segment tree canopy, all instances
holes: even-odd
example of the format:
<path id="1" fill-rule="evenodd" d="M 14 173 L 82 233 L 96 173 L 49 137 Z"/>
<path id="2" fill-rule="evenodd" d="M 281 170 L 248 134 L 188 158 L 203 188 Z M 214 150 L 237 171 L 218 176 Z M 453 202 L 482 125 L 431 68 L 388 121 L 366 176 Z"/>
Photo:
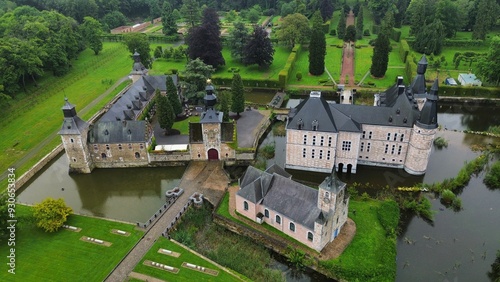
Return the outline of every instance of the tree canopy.
<path id="1" fill-rule="evenodd" d="M 166 2 L 163 3 L 162 16 L 162 30 L 163 34 L 168 36 L 177 34 L 177 26 L 176 21 L 172 12 L 172 9 L 170 3 Z"/>
<path id="2" fill-rule="evenodd" d="M 172 109 L 175 116 L 176 116 L 182 113 L 182 106 L 179 97 L 177 89 L 173 81 L 172 76 L 167 76 L 166 79 L 166 95 L 169 99 L 169 103 L 172 105 Z"/>
<path id="3" fill-rule="evenodd" d="M 239 117 L 240 113 L 244 111 L 244 104 L 245 100 L 244 95 L 244 88 L 243 83 L 241 77 L 237 72 L 233 77 L 231 88 L 232 101 L 231 106 L 231 111 L 236 113 Z"/>
<path id="4" fill-rule="evenodd" d="M 491 41 L 489 49 L 485 57 L 480 60 L 478 64 L 478 74 L 483 77 L 486 81 L 495 85 L 499 87 L 500 81 L 500 36 L 495 36 Z"/>
<path id="5" fill-rule="evenodd" d="M 390 42 L 388 37 L 386 33 L 381 32 L 376 39 L 372 59 L 372 64 L 370 70 L 371 75 L 375 77 L 383 77 L 387 70 L 389 55 Z"/>
<path id="6" fill-rule="evenodd" d="M 175 118 L 175 114 L 172 106 L 170 102 L 168 97 L 161 94 L 158 88 L 155 95 L 156 95 L 155 101 L 156 99 L 156 103 L 157 113 L 156 111 L 158 121 L 160 128 L 164 129 L 167 134 L 170 129 L 171 129 L 174 123 Z"/>
<path id="7" fill-rule="evenodd" d="M 150 51 L 150 46 L 147 34 L 143 33 L 128 33 L 123 35 L 123 42 L 126 46 L 132 55 L 137 51 L 140 55 L 141 61 L 144 66 L 148 69 L 152 67 L 152 61 Z"/>
<path id="8" fill-rule="evenodd" d="M 58 230 L 66 221 L 68 217 L 73 211 L 70 207 L 67 206 L 62 198 L 56 200 L 52 198 L 47 198 L 40 203 L 34 205 L 33 210 L 33 214 L 36 220 L 36 226 L 43 229 L 47 232 L 54 232 Z"/>
<path id="9" fill-rule="evenodd" d="M 282 22 L 278 31 L 277 32 L 277 36 L 278 40 L 284 42 L 292 48 L 296 43 L 301 43 L 306 42 L 309 38 L 310 33 L 309 22 L 307 18 L 304 15 L 297 13 L 286 16 L 283 18 Z"/>
<path id="10" fill-rule="evenodd" d="M 313 75 L 319 75 L 323 74 L 325 66 L 326 42 L 325 35 L 322 28 L 322 19 L 320 14 L 318 11 L 313 14 L 312 21 L 313 25 L 312 27 L 310 40 L 309 47 L 309 73 Z"/>
<path id="11" fill-rule="evenodd" d="M 244 51 L 245 47 L 248 42 L 249 38 L 249 29 L 247 29 L 244 23 L 240 22 L 236 22 L 233 24 L 234 28 L 230 32 L 229 36 L 226 42 L 228 47 L 231 51 L 231 57 L 238 60 L 238 61 L 242 62 L 244 57 Z"/>
<path id="12" fill-rule="evenodd" d="M 247 65 L 256 64 L 262 67 L 267 67 L 271 65 L 273 61 L 274 49 L 271 42 L 267 32 L 259 26 L 256 25 L 245 48 L 245 56 L 243 62 Z"/>
<path id="13" fill-rule="evenodd" d="M 320 10 L 323 21 L 324 22 L 331 18 L 333 14 L 334 10 L 334 6 L 331 0 L 321 0 L 320 9 L 318 10 Z"/>
<path id="14" fill-rule="evenodd" d="M 185 98 L 193 100 L 199 99 L 204 97 L 205 92 L 206 80 L 211 77 L 212 73 L 216 70 L 210 65 L 208 65 L 198 58 L 199 59 L 191 60 L 186 64 L 186 67 L 184 73 L 183 87 L 185 88 Z"/>
<path id="15" fill-rule="evenodd" d="M 101 38 L 102 32 L 103 34 L 101 23 L 95 19 L 91 17 L 84 17 L 83 24 L 80 25 L 81 34 L 87 46 L 94 51 L 95 55 L 98 55 L 103 48 L 103 44 Z"/>

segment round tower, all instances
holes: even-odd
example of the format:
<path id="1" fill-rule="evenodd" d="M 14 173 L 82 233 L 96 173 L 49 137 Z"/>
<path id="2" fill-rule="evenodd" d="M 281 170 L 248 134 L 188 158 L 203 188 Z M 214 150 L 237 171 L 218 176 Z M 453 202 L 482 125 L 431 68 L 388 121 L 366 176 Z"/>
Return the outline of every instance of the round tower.
<path id="1" fill-rule="evenodd" d="M 437 120 L 438 83 L 438 80 L 436 79 L 429 93 L 426 94 L 426 100 L 420 112 L 420 116 L 415 123 L 411 134 L 404 168 L 407 173 L 414 175 L 421 175 L 425 173 L 432 148 L 434 138 L 438 127 Z"/>

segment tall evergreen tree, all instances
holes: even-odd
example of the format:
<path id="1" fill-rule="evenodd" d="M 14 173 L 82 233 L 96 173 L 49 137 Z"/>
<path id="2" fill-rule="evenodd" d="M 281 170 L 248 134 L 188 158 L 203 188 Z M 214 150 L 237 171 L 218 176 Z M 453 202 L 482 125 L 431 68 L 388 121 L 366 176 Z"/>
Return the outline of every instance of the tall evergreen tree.
<path id="1" fill-rule="evenodd" d="M 322 28 L 322 20 L 320 12 L 316 11 L 312 17 L 312 26 L 310 42 L 309 47 L 309 72 L 313 75 L 319 75 L 323 74 L 325 66 L 326 44 L 325 35 Z"/>
<path id="2" fill-rule="evenodd" d="M 223 113 L 223 121 L 225 122 L 229 121 L 229 108 L 230 110 L 229 101 L 229 97 L 230 93 L 226 91 L 222 91 L 218 93 L 218 102 L 219 111 Z"/>
<path id="3" fill-rule="evenodd" d="M 248 42 L 250 36 L 249 31 L 246 27 L 244 23 L 240 22 L 236 22 L 233 24 L 234 28 L 230 32 L 229 36 L 227 40 L 227 45 L 231 51 L 231 57 L 238 60 L 238 61 L 242 62 L 244 57 L 244 51 L 245 47 Z"/>
<path id="4" fill-rule="evenodd" d="M 171 104 L 170 103 L 168 98 L 160 93 L 159 89 L 157 89 L 156 92 L 156 98 L 157 112 L 158 122 L 161 128 L 165 130 L 167 134 L 168 132 L 172 127 L 174 122 L 175 117 L 173 109 Z"/>
<path id="5" fill-rule="evenodd" d="M 231 88 L 232 100 L 231 107 L 231 111 L 236 113 L 239 118 L 240 113 L 244 111 L 244 104 L 245 100 L 244 95 L 244 90 L 243 83 L 241 77 L 238 73 L 237 73 L 233 75 L 232 85 Z"/>
<path id="6" fill-rule="evenodd" d="M 356 19 L 356 37 L 357 39 L 361 39 L 363 35 L 363 27 L 364 29 L 363 20 L 364 22 L 363 15 L 363 7 L 361 7 L 358 13 L 358 15 Z"/>
<path id="7" fill-rule="evenodd" d="M 445 37 L 444 32 L 444 27 L 439 19 L 435 19 L 433 22 L 425 26 L 421 32 L 417 34 L 416 39 L 412 46 L 417 52 L 428 54 L 428 55 L 432 53 L 435 55 L 437 55 L 441 53 Z"/>
<path id="8" fill-rule="evenodd" d="M 199 22 L 200 18 L 200 4 L 195 0 L 182 0 L 183 4 L 180 11 L 183 16 L 191 26 L 191 27 L 195 27 L 195 25 Z"/>
<path id="9" fill-rule="evenodd" d="M 337 27 L 337 35 L 339 39 L 344 39 L 345 34 L 346 30 L 346 18 L 344 13 L 339 13 L 341 14 Z"/>
<path id="10" fill-rule="evenodd" d="M 386 74 L 388 64 L 389 56 L 389 50 L 390 42 L 388 37 L 385 33 L 381 32 L 376 39 L 372 59 L 372 64 L 370 70 L 371 75 L 375 77 L 382 77 Z"/>
<path id="11" fill-rule="evenodd" d="M 490 83 L 495 84 L 497 87 L 500 83 L 500 36 L 495 36 L 492 40 L 488 51 L 485 57 L 480 60 L 478 64 L 478 74 L 483 77 L 483 79 Z"/>
<path id="12" fill-rule="evenodd" d="M 172 106 L 173 112 L 175 116 L 176 116 L 182 113 L 182 106 L 179 98 L 177 89 L 175 85 L 171 76 L 167 76 L 166 79 L 166 96 L 168 97 L 169 101 L 169 102 Z"/>
<path id="13" fill-rule="evenodd" d="M 486 34 L 489 32 L 496 21 L 498 8 L 498 4 L 493 0 L 479 0 L 478 9 L 475 23 L 473 28 L 472 39 L 478 39 L 483 40 L 486 38 Z"/>
<path id="14" fill-rule="evenodd" d="M 410 0 L 397 0 L 396 6 L 397 10 L 397 11 L 394 16 L 395 18 L 395 27 L 399 28 L 401 27 L 403 22 L 405 19 L 406 15 L 406 11 L 408 7 Z"/>
<path id="15" fill-rule="evenodd" d="M 334 10 L 334 7 L 332 3 L 332 0 L 321 0 L 320 6 L 320 10 L 323 21 L 324 22 L 331 18 L 333 14 Z"/>
<path id="16" fill-rule="evenodd" d="M 416 36 L 423 30 L 423 28 L 433 20 L 435 13 L 435 0 L 412 0 L 409 5 L 406 12 L 406 16 L 410 24 L 410 34 Z"/>
<path id="17" fill-rule="evenodd" d="M 177 34 L 177 26 L 176 21 L 173 15 L 171 5 L 166 0 L 163 4 L 163 8 L 161 20 L 162 20 L 162 30 L 163 34 L 168 36 Z"/>
<path id="18" fill-rule="evenodd" d="M 243 61 L 246 65 L 257 64 L 261 67 L 267 67 L 271 65 L 273 61 L 274 49 L 271 42 L 267 32 L 263 29 L 260 26 L 256 25 L 245 48 L 245 56 Z"/>
<path id="19" fill-rule="evenodd" d="M 203 62 L 216 68 L 222 65 L 225 65 L 225 61 L 222 55 L 222 46 L 220 34 L 219 18 L 215 10 L 208 7 L 203 13 L 202 23 L 200 26 L 191 28 L 186 39 L 188 46 L 189 57 L 192 59 L 200 58 Z"/>
<path id="20" fill-rule="evenodd" d="M 346 30 L 346 31 L 344 38 L 345 43 L 346 42 L 355 41 L 356 39 L 356 27 L 355 29 L 354 25 L 349 25 Z"/>

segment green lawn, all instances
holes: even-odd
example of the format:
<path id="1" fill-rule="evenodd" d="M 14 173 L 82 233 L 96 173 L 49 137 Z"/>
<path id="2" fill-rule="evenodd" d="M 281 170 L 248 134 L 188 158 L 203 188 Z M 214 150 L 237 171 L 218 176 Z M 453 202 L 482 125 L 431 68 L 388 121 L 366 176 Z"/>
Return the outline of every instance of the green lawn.
<path id="1" fill-rule="evenodd" d="M 356 234 L 353 240 L 347 248 L 339 258 L 333 260 L 320 262 L 321 265 L 335 274 L 348 281 L 394 281 L 396 272 L 396 243 L 395 239 L 387 238 L 385 231 L 380 223 L 377 215 L 377 211 L 381 206 L 383 202 L 374 200 L 360 201 L 351 200 L 349 204 L 349 216 L 356 224 Z M 352 214 L 355 209 L 356 215 Z"/>
<path id="2" fill-rule="evenodd" d="M 180 131 L 180 134 L 184 135 L 188 135 L 189 133 L 189 123 L 192 122 L 199 122 L 200 118 L 199 116 L 190 116 L 190 117 L 181 121 L 175 122 L 172 128 Z"/>
<path id="3" fill-rule="evenodd" d="M 173 242 L 170 241 L 163 237 L 161 237 L 152 247 L 140 262 L 133 271 L 168 281 L 248 281 L 248 279 L 240 274 L 233 272 L 237 277 L 232 275 L 210 262 L 201 257 L 198 256 Z M 182 267 L 182 262 L 186 262 L 214 270 L 219 272 L 218 276 L 213 276 L 190 269 Z M 179 273 L 175 274 L 168 271 L 162 270 L 149 266 L 143 264 L 144 260 L 148 260 L 171 266 L 179 269 Z M 157 252 L 161 248 L 182 254 L 178 258 L 160 253 Z"/>
<path id="4" fill-rule="evenodd" d="M 17 205 L 16 211 L 18 218 L 16 237 L 16 275 L 9 274 L 6 270 L 7 256 L 8 252 L 7 245 L 2 243 L 0 247 L 2 259 L 3 270 L 0 274 L 0 281 L 102 281 L 142 236 L 143 232 L 135 229 L 134 225 L 75 215 L 69 217 L 67 224 L 83 229 L 79 233 L 63 229 L 53 233 L 47 233 L 27 222 L 27 217 L 31 212 L 31 207 Z M 88 236 L 113 243 L 110 247 L 103 246 L 79 240 L 83 236 Z M 130 237 L 122 236 L 111 233 L 112 228 L 130 232 Z"/>
<path id="5" fill-rule="evenodd" d="M 0 123 L 1 138 L 0 139 L 0 171 L 4 171 L 16 161 L 22 157 L 36 145 L 60 128 L 63 114 L 60 110 L 64 102 L 64 96 L 80 110 L 109 88 L 111 84 L 129 73 L 131 68 L 131 59 L 128 52 L 121 43 L 113 43 L 105 42 L 103 51 L 96 57 L 92 51 L 88 49 L 81 53 L 78 59 L 73 62 L 73 67 L 69 73 L 62 77 L 57 77 L 47 74 L 38 81 L 39 87 L 30 86 L 28 91 L 35 91 L 30 96 L 21 94 L 13 101 L 12 106 L 3 113 Z M 60 141 L 52 140 L 49 145 L 45 146 L 38 156 L 43 156 L 52 150 Z M 18 176 L 24 172 L 40 158 L 32 160 L 26 165 L 17 168 L 16 172 Z"/>

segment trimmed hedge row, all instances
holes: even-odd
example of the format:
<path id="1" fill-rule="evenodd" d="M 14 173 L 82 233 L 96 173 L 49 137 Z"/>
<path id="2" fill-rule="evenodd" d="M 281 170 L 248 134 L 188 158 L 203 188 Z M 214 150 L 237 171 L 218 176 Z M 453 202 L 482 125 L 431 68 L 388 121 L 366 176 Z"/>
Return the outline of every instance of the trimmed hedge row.
<path id="1" fill-rule="evenodd" d="M 408 56 L 410 52 L 410 48 L 408 42 L 404 39 L 400 41 L 399 52 L 400 57 L 403 62 L 406 63 L 407 59 L 407 55 Z"/>
<path id="2" fill-rule="evenodd" d="M 179 35 L 166 36 L 162 35 L 154 35 L 148 34 L 148 41 L 153 42 L 157 42 L 168 43 L 177 42 L 179 39 Z M 123 37 L 126 33 L 124 34 L 105 34 L 100 36 L 103 41 L 114 42 L 121 42 L 123 41 Z"/>
<path id="3" fill-rule="evenodd" d="M 462 86 L 458 86 L 440 85 L 439 88 L 439 92 L 438 92 L 440 96 L 463 97 L 472 97 L 493 98 L 500 98 L 500 89 L 491 87 L 478 87 Z"/>
<path id="4" fill-rule="evenodd" d="M 401 31 L 393 28 L 390 35 L 390 39 L 395 40 L 393 41 L 399 42 L 401 37 Z M 380 30 L 380 25 L 375 25 L 375 23 L 372 27 L 372 33 L 374 34 L 378 34 Z"/>
<path id="5" fill-rule="evenodd" d="M 267 79 L 242 79 L 244 87 L 259 88 L 273 88 L 277 89 L 280 88 L 280 84 L 277 80 Z M 222 86 L 230 87 L 232 84 L 232 78 L 224 78 L 212 77 L 212 80 L 215 85 Z"/>
<path id="6" fill-rule="evenodd" d="M 295 62 L 297 58 L 298 53 L 301 51 L 301 45 L 299 44 L 295 44 L 288 58 L 284 68 L 279 72 L 279 83 L 280 87 L 284 89 L 286 86 L 290 75 L 293 70 Z"/>
<path id="7" fill-rule="evenodd" d="M 445 39 L 444 43 L 443 41 L 443 46 L 448 47 L 472 47 L 485 46 L 485 42 L 482 40 L 461 39 Z M 415 42 L 415 38 L 407 38 L 407 43 L 411 44 Z"/>

